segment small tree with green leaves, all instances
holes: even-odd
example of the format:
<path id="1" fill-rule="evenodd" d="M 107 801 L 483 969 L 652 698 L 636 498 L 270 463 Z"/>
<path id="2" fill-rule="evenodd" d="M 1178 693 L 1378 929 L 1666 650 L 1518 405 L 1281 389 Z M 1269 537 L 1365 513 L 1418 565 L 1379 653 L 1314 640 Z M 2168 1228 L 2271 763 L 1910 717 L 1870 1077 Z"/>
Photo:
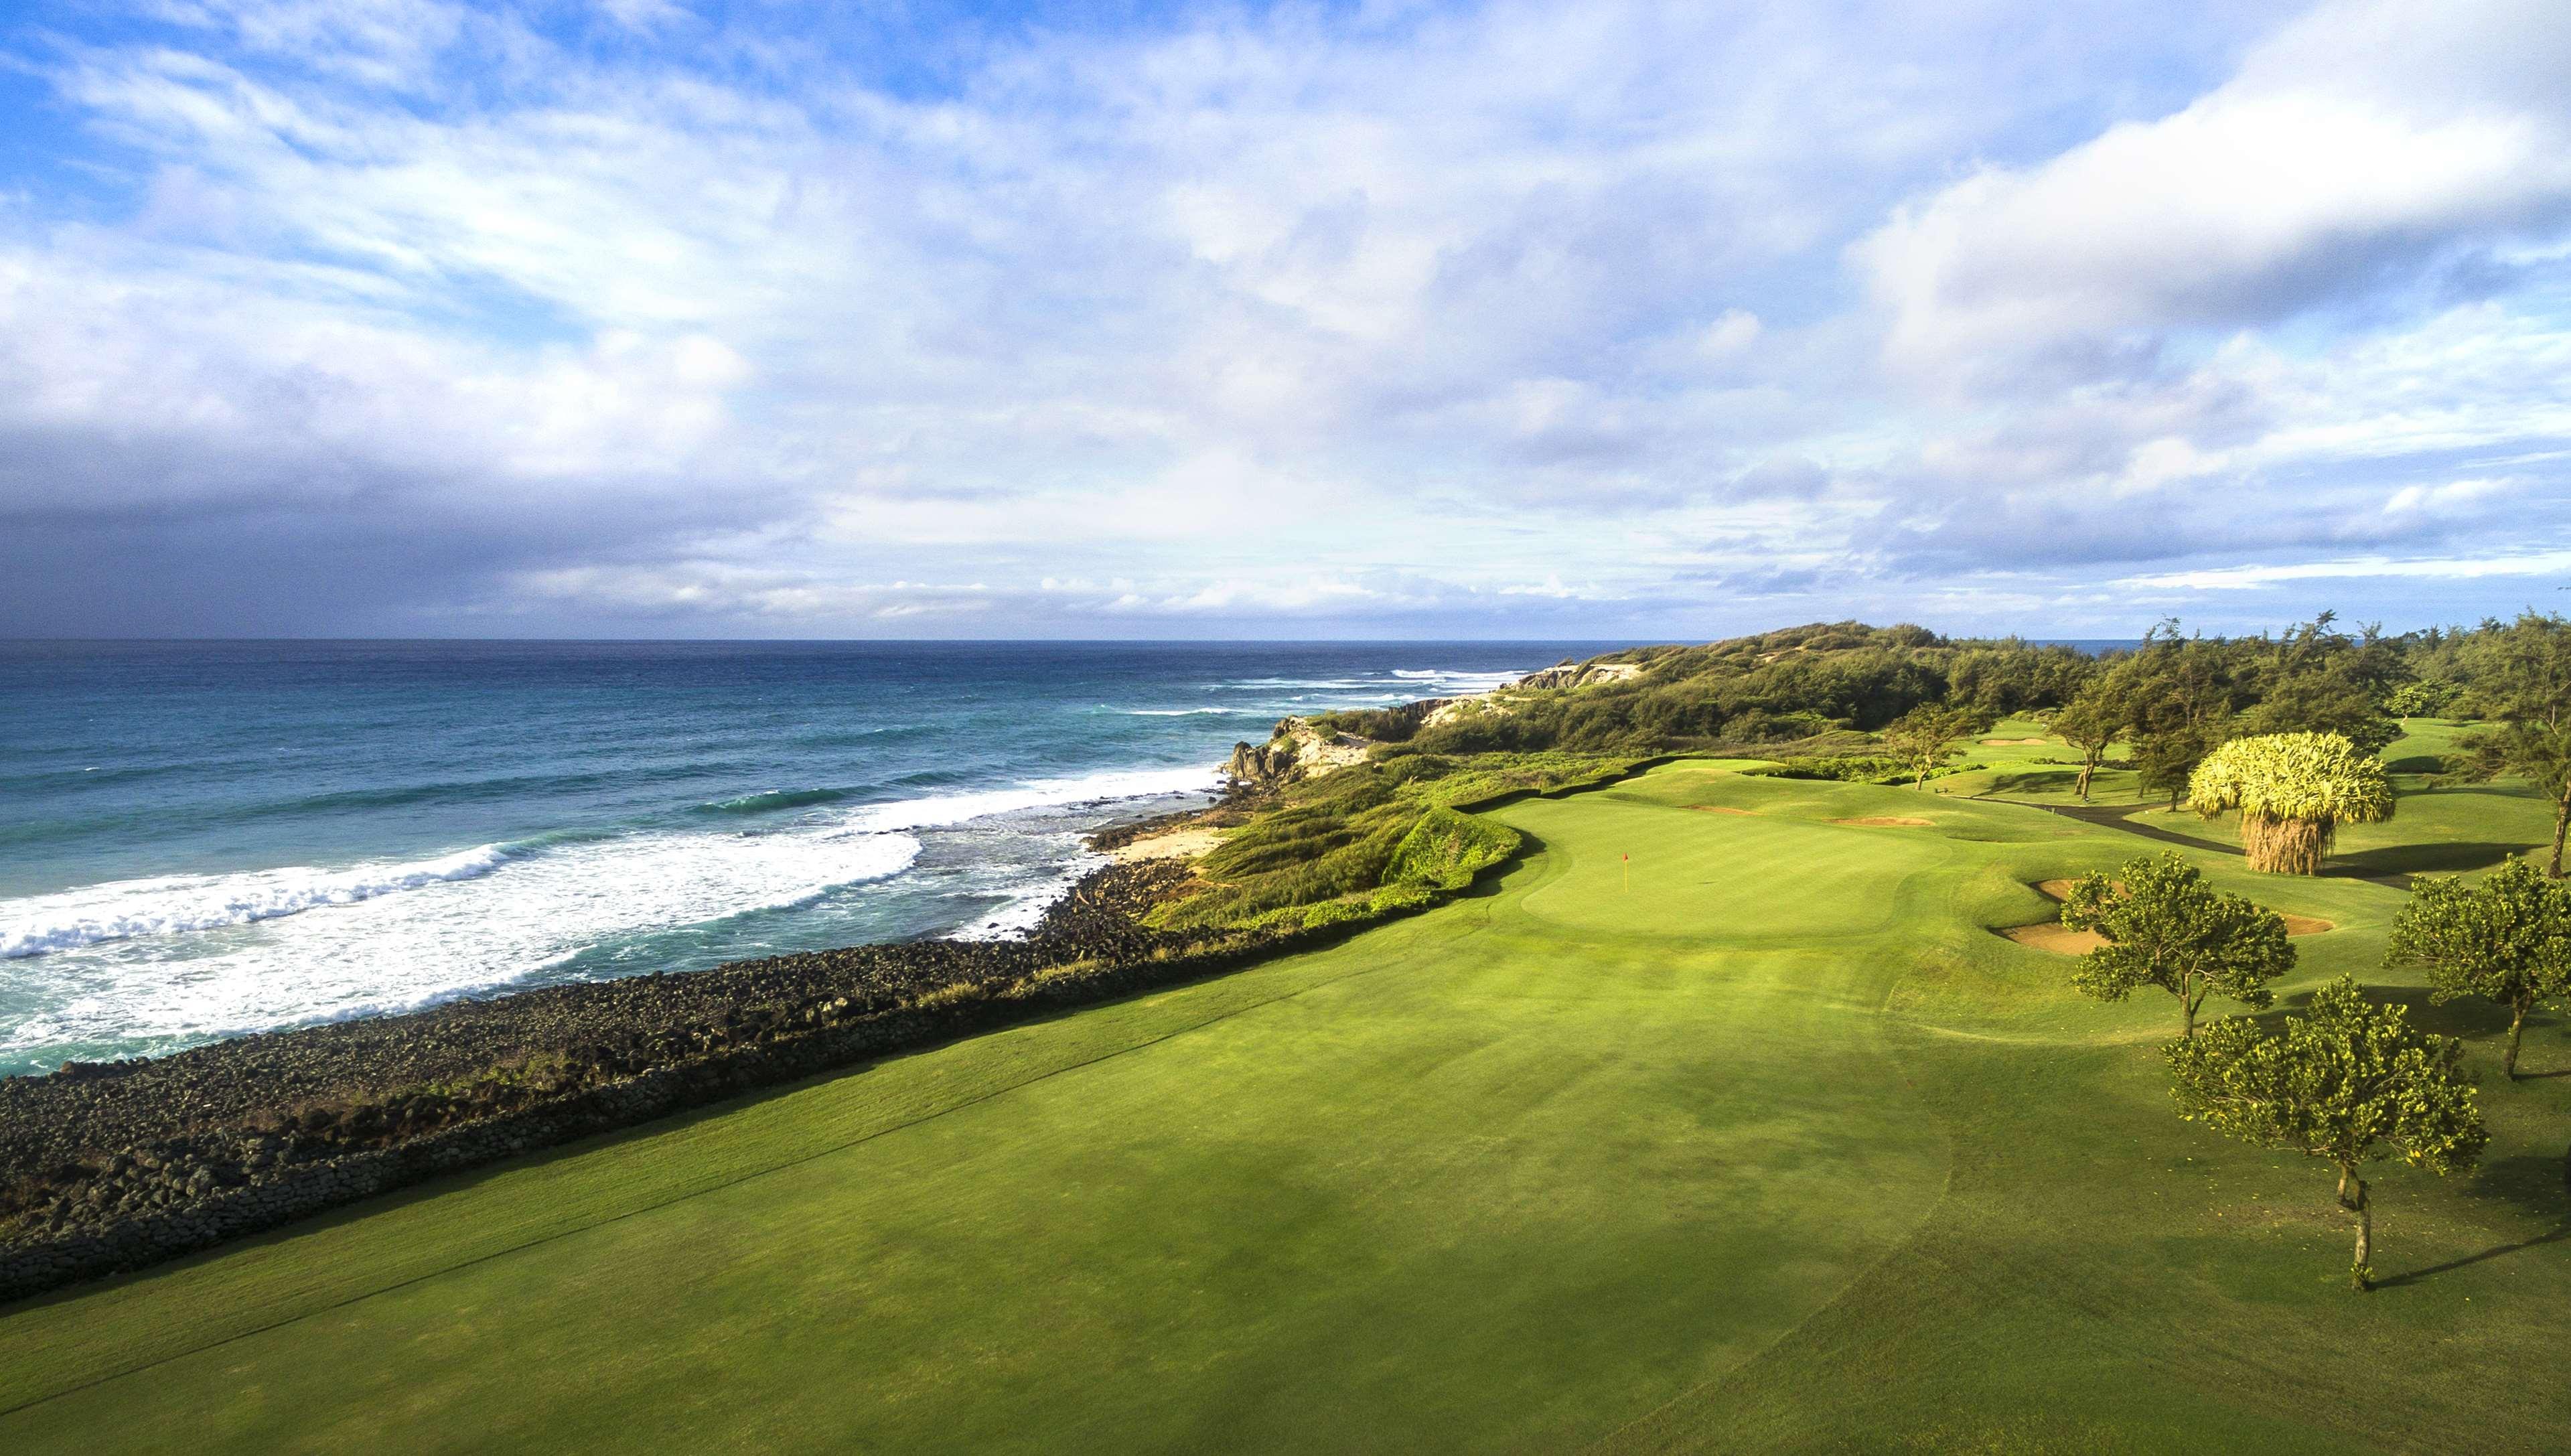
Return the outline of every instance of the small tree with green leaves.
<path id="1" fill-rule="evenodd" d="M 2194 1037 L 2200 1008 L 2217 993 L 2257 1010 L 2273 1004 L 2269 983 L 2292 970 L 2298 958 L 2280 916 L 2240 895 L 2219 891 L 2175 852 L 2128 860 L 2115 883 L 2095 872 L 2076 880 L 2065 897 L 2062 921 L 2068 929 L 2096 931 L 2105 943 L 2087 953 L 2072 976 L 2076 988 L 2108 1002 L 2125 1000 L 2138 986 L 2158 987 L 2178 998 L 2182 1011 L 2182 1038 Z"/>
<path id="2" fill-rule="evenodd" d="M 2130 730 L 2131 710 L 2116 682 L 2104 676 L 2092 680 L 2071 703 L 2053 716 L 2049 726 L 2083 755 L 2074 790 L 2083 801 L 2088 801 L 2095 771 L 2103 763 L 2108 749 Z"/>
<path id="3" fill-rule="evenodd" d="M 2566 833 L 2571 833 L 2571 620 L 2528 612 L 2506 627 L 2492 632 L 2473 652 L 2473 705 L 2503 725 L 2497 731 L 2465 740 L 2467 776 L 2484 780 L 2505 775 L 2524 775 L 2554 809 L 2552 848 L 2547 874 L 2561 880 Z"/>
<path id="4" fill-rule="evenodd" d="M 2277 873 L 2316 874 L 2340 824 L 2378 821 L 2392 816 L 2395 801 L 2382 763 L 2339 733 L 2277 733 L 2234 739 L 2211 752 L 2190 777 L 2190 804 L 2209 818 L 2235 807 L 2241 811 L 2244 850 L 2252 868 Z"/>
<path id="5" fill-rule="evenodd" d="M 2556 726 L 2531 721 L 2508 723 L 2495 731 L 2465 740 L 2466 762 L 2461 776 L 2484 780 L 2509 775 L 2523 776 L 2554 810 L 2548 878 L 2562 880 L 2566 831 L 2571 831 L 2571 721 Z"/>
<path id="6" fill-rule="evenodd" d="M 2167 793 L 2171 811 L 2179 809 L 2197 765 L 2227 736 L 2227 726 L 2220 722 L 2202 725 L 2181 721 L 2162 727 L 2137 730 L 2132 738 L 2134 762 L 2142 787 L 2156 794 Z"/>
<path id="7" fill-rule="evenodd" d="M 2283 1031 L 2272 1035 L 2247 1018 L 2226 1018 L 2196 1037 L 2173 1040 L 2164 1050 L 2175 1077 L 2173 1093 L 2180 1117 L 2252 1145 L 2295 1151 L 2329 1162 L 2338 1171 L 2338 1202 L 2356 1223 L 2351 1279 L 2359 1290 L 2372 1288 L 2370 1191 L 2360 1172 L 2366 1164 L 2393 1157 L 2442 1175 L 2474 1167 L 2487 1140 L 2474 1087 L 2460 1072 L 2461 1043 L 2410 1028 L 2404 1007 L 2372 1004 L 2351 979 L 2344 976 L 2316 990 L 2307 1017 L 2286 1017 Z"/>
<path id="8" fill-rule="evenodd" d="M 2385 700 L 2386 711 L 2400 719 L 2441 717 L 2453 706 L 2461 691 L 2456 684 L 2442 679 L 2426 678 L 2402 685 L 2392 690 Z"/>
<path id="9" fill-rule="evenodd" d="M 2419 879 L 2394 925 L 2385 956 L 2386 965 L 2425 966 L 2434 1003 L 2475 995 L 2498 1003 L 2512 1014 L 2502 1070 L 2514 1081 L 2525 1019 L 2538 1003 L 2571 995 L 2571 888 L 2541 875 L 2527 861 L 2513 858 L 2476 885 L 2451 877 Z"/>
<path id="10" fill-rule="evenodd" d="M 1887 753 L 1914 775 L 1914 788 L 1924 789 L 1925 780 L 1938 766 L 1961 753 L 1953 740 L 1978 730 L 1979 721 L 1970 711 L 1921 705 L 1881 728 L 1880 736 Z"/>

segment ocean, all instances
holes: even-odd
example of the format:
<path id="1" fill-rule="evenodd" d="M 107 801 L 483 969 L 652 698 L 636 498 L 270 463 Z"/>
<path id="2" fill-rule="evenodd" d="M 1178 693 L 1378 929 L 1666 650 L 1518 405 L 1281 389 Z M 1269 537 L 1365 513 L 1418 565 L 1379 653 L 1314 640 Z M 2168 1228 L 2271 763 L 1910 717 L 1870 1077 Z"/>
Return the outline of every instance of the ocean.
<path id="1" fill-rule="evenodd" d="M 872 941 L 1018 933 L 1096 860 L 1079 843 L 1084 832 L 1122 816 L 1206 802 L 1235 740 L 1262 740 L 1280 716 L 1478 692 L 1609 643 L 1053 644 L 1013 643 L 0 642 L 0 1075 L 175 1050 L 217 1038 L 558 982 L 702 968 L 741 958 Z"/>

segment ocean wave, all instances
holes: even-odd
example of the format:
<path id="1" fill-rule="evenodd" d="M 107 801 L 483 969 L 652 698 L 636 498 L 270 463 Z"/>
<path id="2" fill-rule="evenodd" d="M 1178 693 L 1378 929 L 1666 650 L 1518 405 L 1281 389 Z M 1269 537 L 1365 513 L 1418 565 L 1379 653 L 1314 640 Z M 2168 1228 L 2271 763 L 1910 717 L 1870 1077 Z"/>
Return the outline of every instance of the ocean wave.
<path id="1" fill-rule="evenodd" d="M 1267 717 L 1273 715 L 1274 710 L 1255 707 L 1230 706 L 1181 709 L 1114 709 L 1101 705 L 1102 711 L 1125 716 L 1158 717 L 1228 716 L 1246 716 Z"/>
<path id="2" fill-rule="evenodd" d="M 770 790 L 702 804 L 699 808 L 711 812 L 734 814 L 756 814 L 791 808 L 808 807 L 844 801 L 851 795 L 849 790 L 833 788 L 806 788 Z"/>
<path id="3" fill-rule="evenodd" d="M 1009 900 L 979 919 L 948 934 L 945 938 L 958 941 L 984 941 L 1020 938 L 1032 934 L 1049 909 L 1071 891 L 1086 874 L 1110 861 L 1108 856 L 1083 852 L 1052 874 L 1036 882 L 1011 887 Z"/>
<path id="4" fill-rule="evenodd" d="M 885 832 L 950 826 L 1000 814 L 1126 799 L 1212 792 L 1220 787 L 1221 771 L 1211 764 L 1197 767 L 1112 770 L 1076 776 L 1029 780 L 1011 787 L 900 800 L 862 806 L 850 812 L 849 826 L 867 832 Z"/>
<path id="5" fill-rule="evenodd" d="M 425 860 L 364 864 L 336 871 L 299 867 L 217 876 L 188 875 L 109 883 L 16 901 L 12 918 L 0 923 L 0 959 L 17 959 L 109 941 L 208 930 L 277 918 L 325 905 L 345 905 L 434 883 L 472 879 L 491 873 L 518 851 L 511 845 L 487 844 Z"/>
<path id="6" fill-rule="evenodd" d="M 404 1010 L 523 983 L 598 946 L 765 912 L 795 911 L 846 887 L 899 875 L 917 861 L 921 842 L 906 833 L 859 833 L 835 826 L 777 833 L 694 832 L 569 839 L 548 850 L 511 855 L 497 871 L 266 921 L 249 938 L 192 956 L 145 944 L 92 943 L 11 972 L 43 985 L 42 1010 L 12 1025 L 0 1021 L 0 1062 L 49 1046 L 140 1042 L 167 1049 L 236 1034 Z M 168 914 L 179 902 L 135 901 L 127 912 Z M 0 904 L 0 912 L 27 909 L 34 901 Z"/>

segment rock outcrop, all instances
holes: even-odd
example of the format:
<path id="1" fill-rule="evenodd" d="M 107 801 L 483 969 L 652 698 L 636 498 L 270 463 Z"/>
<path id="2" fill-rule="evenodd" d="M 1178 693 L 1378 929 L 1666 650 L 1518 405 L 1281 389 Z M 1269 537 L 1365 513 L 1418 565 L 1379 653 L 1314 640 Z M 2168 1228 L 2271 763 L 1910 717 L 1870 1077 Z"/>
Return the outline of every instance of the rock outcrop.
<path id="1" fill-rule="evenodd" d="M 1510 686 L 1516 689 L 1575 689 L 1627 681 L 1639 677 L 1643 671 L 1642 665 L 1631 663 L 1583 663 L 1567 660 L 1562 664 L 1530 674 Z"/>
<path id="2" fill-rule="evenodd" d="M 1372 743 L 1367 739 L 1328 730 L 1303 718 L 1281 719 L 1266 745 L 1238 742 L 1225 770 L 1237 789 L 1263 790 L 1326 773 L 1363 760 Z"/>

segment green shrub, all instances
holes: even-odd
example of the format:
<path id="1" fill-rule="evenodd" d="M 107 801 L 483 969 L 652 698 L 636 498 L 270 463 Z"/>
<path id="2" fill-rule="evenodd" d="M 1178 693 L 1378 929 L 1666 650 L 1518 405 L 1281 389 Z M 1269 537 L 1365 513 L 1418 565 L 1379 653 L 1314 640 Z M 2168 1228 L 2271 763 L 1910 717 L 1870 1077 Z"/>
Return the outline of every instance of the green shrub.
<path id="1" fill-rule="evenodd" d="M 1436 806 L 1424 813 L 1394 847 L 1383 883 L 1427 886 L 1450 890 L 1467 886 L 1477 872 L 1506 858 L 1520 844 L 1520 834 L 1506 826 L 1448 807 Z"/>

